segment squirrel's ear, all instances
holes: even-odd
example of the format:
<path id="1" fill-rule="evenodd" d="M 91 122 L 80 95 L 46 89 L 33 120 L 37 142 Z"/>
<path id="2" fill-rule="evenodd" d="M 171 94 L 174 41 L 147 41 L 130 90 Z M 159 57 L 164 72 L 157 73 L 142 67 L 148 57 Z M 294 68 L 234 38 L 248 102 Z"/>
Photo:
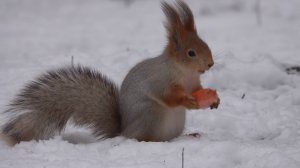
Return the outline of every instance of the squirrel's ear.
<path id="1" fill-rule="evenodd" d="M 170 44 L 175 44 L 176 51 L 177 49 L 178 51 L 181 47 L 181 43 L 185 33 L 184 28 L 184 26 L 181 21 L 180 16 L 177 12 L 172 6 L 165 2 L 162 2 L 161 6 L 163 11 L 167 18 L 167 20 L 165 24 L 165 26 L 167 30 L 168 36 L 168 40 Z"/>
<path id="2" fill-rule="evenodd" d="M 177 0 L 177 4 L 179 11 L 180 17 L 183 23 L 185 30 L 190 31 L 195 31 L 196 33 L 196 26 L 195 28 L 194 18 L 193 14 L 191 10 L 188 6 L 184 1 L 181 1 Z"/>

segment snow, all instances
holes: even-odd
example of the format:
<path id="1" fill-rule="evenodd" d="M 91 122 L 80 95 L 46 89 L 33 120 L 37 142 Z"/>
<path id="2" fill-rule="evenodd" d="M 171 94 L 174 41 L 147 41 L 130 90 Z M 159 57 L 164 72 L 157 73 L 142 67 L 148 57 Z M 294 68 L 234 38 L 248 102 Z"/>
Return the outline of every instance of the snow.
<path id="1" fill-rule="evenodd" d="M 257 24 L 254 8 L 256 0 L 245 1 L 241 0 L 186 0 L 194 12 L 198 33 L 208 44 L 214 53 L 215 65 L 210 71 L 203 75 L 202 80 L 204 86 L 217 89 L 222 102 L 217 110 L 196 110 L 187 112 L 187 121 L 184 134 L 197 132 L 201 134 L 200 139 L 183 135 L 169 142 L 140 142 L 122 137 L 117 137 L 97 142 L 85 129 L 68 126 L 65 133 L 50 140 L 23 142 L 13 147 L 9 147 L 0 140 L 0 168 L 22 167 L 27 168 L 53 167 L 57 168 L 128 167 L 181 167 L 182 149 L 184 147 L 184 167 L 227 168 L 280 168 L 284 167 L 293 168 L 300 168 L 300 73 L 288 75 L 284 70 L 290 66 L 300 66 L 300 9 L 300 1 L 260 0 L 262 12 L 262 26 Z M 128 70 L 141 60 L 160 54 L 165 44 L 164 16 L 160 9 L 160 2 L 147 0 L 82 0 L 26 0 L 0 0 L 0 111 L 4 111 L 8 103 L 26 83 L 46 70 L 70 64 L 72 55 L 75 63 L 92 67 L 109 76 L 120 85 Z M 5 115 L 0 115 L 1 123 L 5 122 Z"/>

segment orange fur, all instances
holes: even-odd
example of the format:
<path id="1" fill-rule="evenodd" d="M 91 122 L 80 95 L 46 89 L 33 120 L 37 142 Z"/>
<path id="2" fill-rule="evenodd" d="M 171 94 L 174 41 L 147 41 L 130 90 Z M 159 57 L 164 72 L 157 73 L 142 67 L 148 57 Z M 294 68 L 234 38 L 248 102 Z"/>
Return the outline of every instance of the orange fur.
<path id="1" fill-rule="evenodd" d="M 181 85 L 177 85 L 179 84 L 175 85 L 171 85 L 168 94 L 162 98 L 162 99 L 166 105 L 170 107 L 174 107 L 183 106 L 189 109 L 192 108 L 194 108 L 198 106 L 196 100 L 192 97 L 187 96 L 185 92 L 185 88 Z"/>
<path id="2" fill-rule="evenodd" d="M 182 67 L 191 71 L 196 71 L 203 72 L 209 69 L 213 64 L 212 54 L 207 44 L 203 40 L 198 37 L 196 28 L 194 22 L 194 18 L 192 12 L 186 4 L 182 1 L 177 1 L 176 6 L 174 7 L 170 5 L 165 2 L 162 3 L 162 7 L 167 19 L 165 26 L 167 30 L 168 43 L 165 49 L 165 53 L 163 53 L 173 60 Z M 196 56 L 192 58 L 187 56 L 188 51 L 193 50 L 196 54 Z"/>
<path id="3" fill-rule="evenodd" d="M 162 98 L 162 99 L 165 103 L 166 104 L 170 107 L 175 107 L 181 104 L 183 104 L 183 102 L 185 99 L 186 95 L 184 89 L 184 87 L 180 85 L 174 85 L 170 86 L 170 89 L 167 95 Z"/>

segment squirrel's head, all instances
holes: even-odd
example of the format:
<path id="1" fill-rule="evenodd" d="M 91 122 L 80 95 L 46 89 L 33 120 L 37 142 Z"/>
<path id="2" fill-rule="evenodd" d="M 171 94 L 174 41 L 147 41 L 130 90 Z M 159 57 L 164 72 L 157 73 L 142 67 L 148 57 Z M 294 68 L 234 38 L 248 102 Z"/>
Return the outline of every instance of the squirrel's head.
<path id="1" fill-rule="evenodd" d="M 186 70 L 198 71 L 198 72 L 202 73 L 212 67 L 214 63 L 212 57 L 210 49 L 206 43 L 202 40 L 201 40 L 197 34 L 197 31 L 194 23 L 194 19 L 193 14 L 187 4 L 182 1 L 177 0 L 174 7 L 165 2 L 162 2 L 162 9 L 165 14 L 167 18 L 167 21 L 165 25 L 168 35 L 168 43 L 165 50 L 165 54 L 172 59 L 176 61 L 180 66 Z"/>

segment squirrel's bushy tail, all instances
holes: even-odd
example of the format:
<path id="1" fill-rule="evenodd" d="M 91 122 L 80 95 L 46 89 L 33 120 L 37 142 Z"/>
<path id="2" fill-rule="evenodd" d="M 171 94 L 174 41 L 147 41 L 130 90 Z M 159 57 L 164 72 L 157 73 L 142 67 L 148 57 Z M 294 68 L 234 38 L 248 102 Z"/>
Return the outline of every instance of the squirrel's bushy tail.
<path id="1" fill-rule="evenodd" d="M 75 124 L 92 128 L 94 135 L 104 137 L 112 137 L 118 135 L 120 131 L 119 96 L 118 90 L 115 84 L 99 73 L 90 69 L 78 66 L 74 67 L 64 68 L 49 72 L 27 85 L 13 101 L 6 112 L 11 116 L 11 120 L 3 126 L 2 133 L 14 139 L 18 142 L 22 141 L 45 139 L 52 137 L 55 133 L 63 130 L 68 120 L 72 118 Z"/>

